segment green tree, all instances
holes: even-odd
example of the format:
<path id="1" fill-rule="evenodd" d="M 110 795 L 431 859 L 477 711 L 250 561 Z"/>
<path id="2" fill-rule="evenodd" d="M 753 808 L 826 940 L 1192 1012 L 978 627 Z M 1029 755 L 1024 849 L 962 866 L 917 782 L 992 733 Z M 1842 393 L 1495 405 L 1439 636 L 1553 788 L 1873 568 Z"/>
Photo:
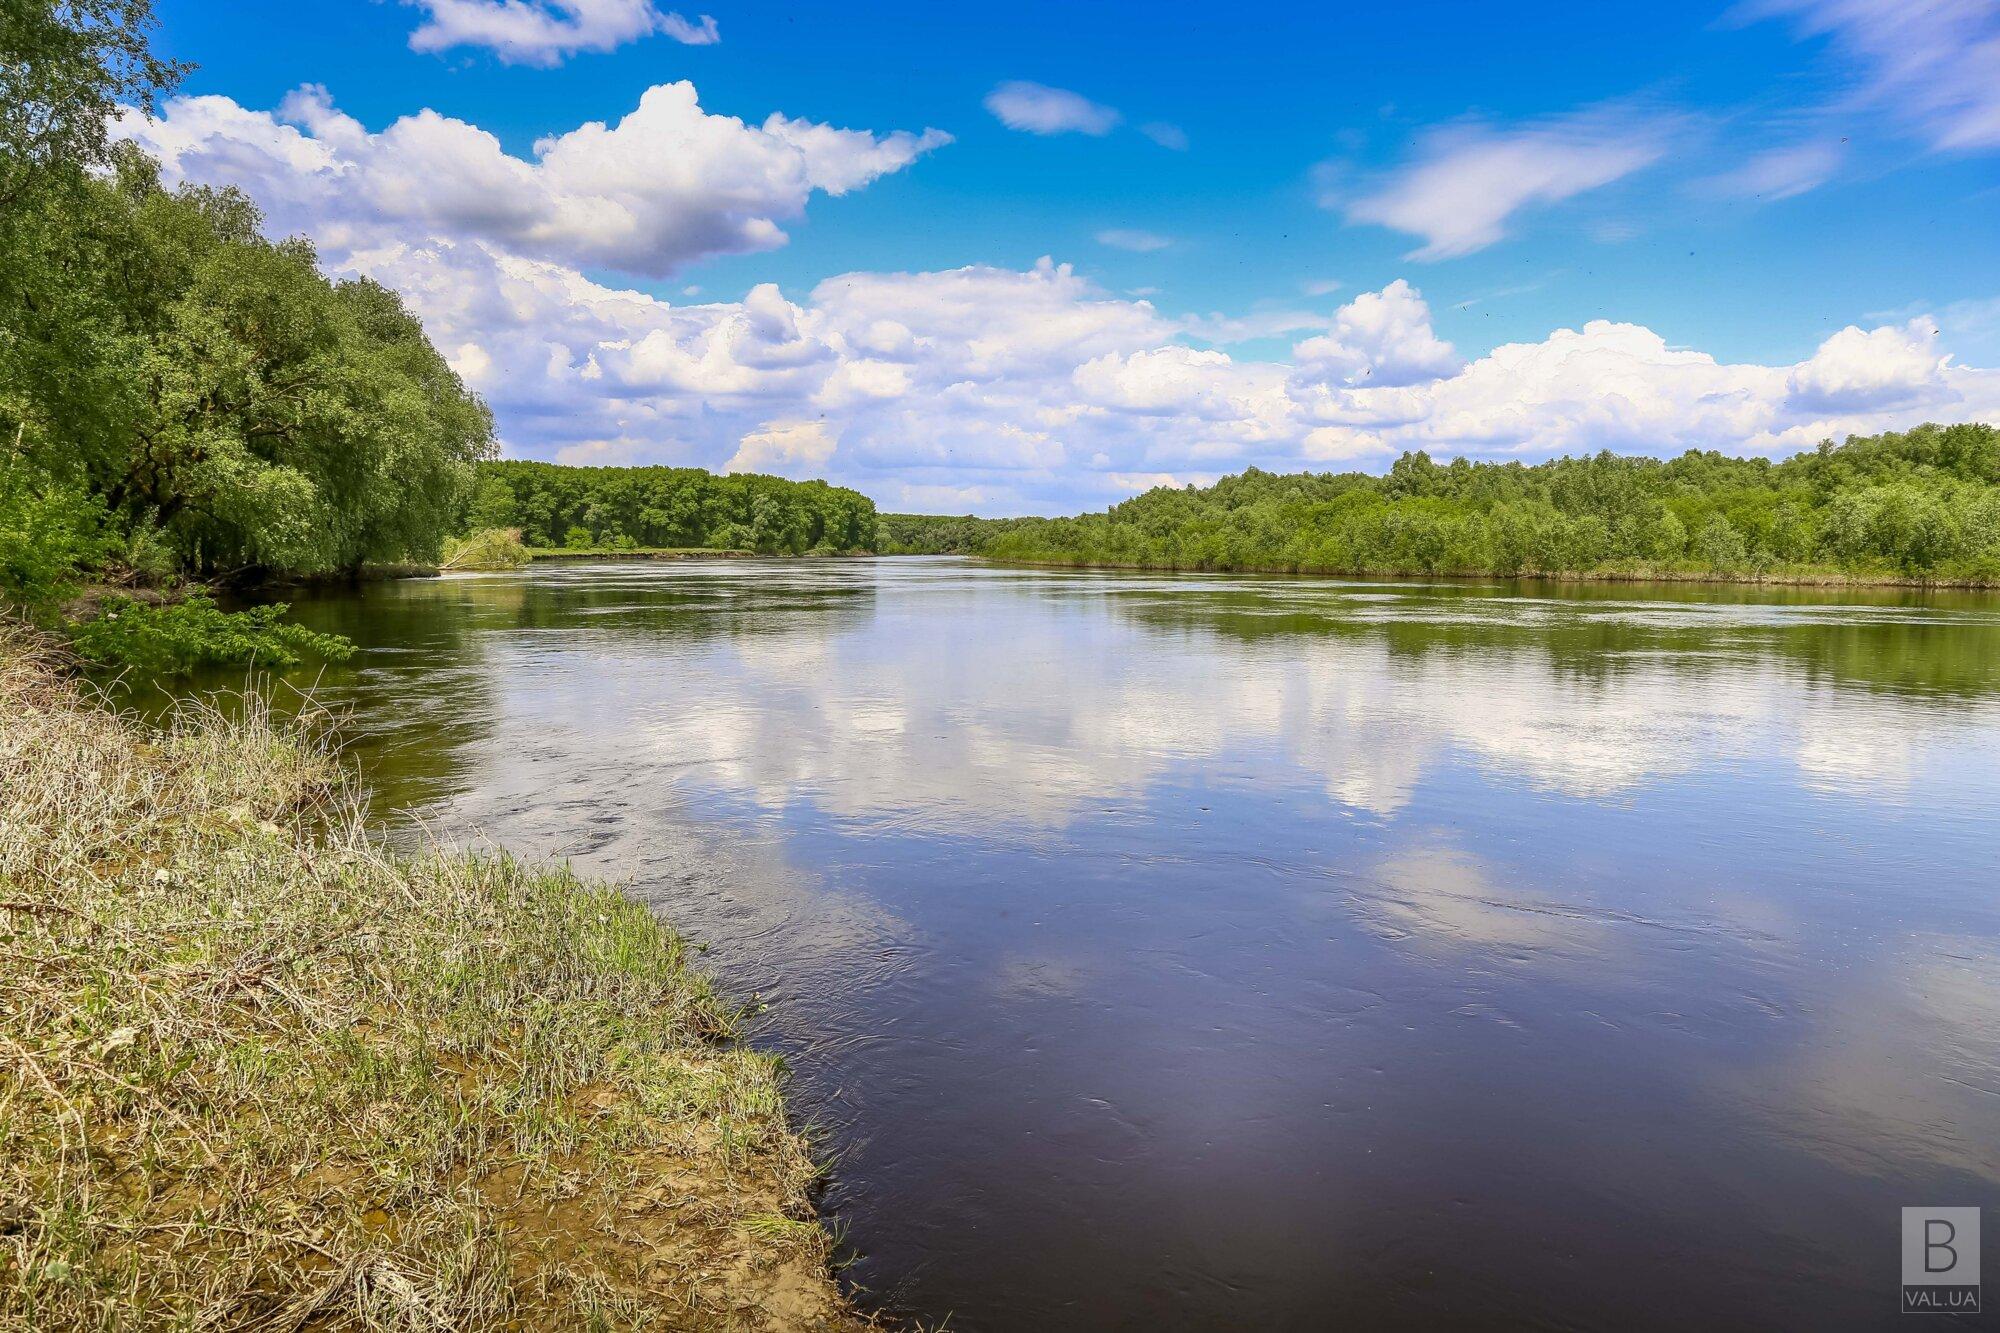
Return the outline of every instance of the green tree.
<path id="1" fill-rule="evenodd" d="M 699 469 L 660 467 L 576 467 L 522 460 L 497 460 L 478 464 L 476 496 L 460 523 L 469 529 L 510 525 L 493 519 L 509 514 L 531 547 L 566 543 L 572 530 L 581 529 L 598 545 L 751 549 L 773 554 L 876 549 L 878 518 L 872 502 L 857 492 L 818 481 L 799 482 L 755 474 L 715 476 Z"/>
<path id="2" fill-rule="evenodd" d="M 110 121 L 123 105 L 153 112 L 159 98 L 182 78 L 186 67 L 159 58 L 150 48 L 148 34 L 153 24 L 152 0 L 0 0 L 0 212 L 14 205 L 52 174 L 66 175 L 103 161 Z"/>
<path id="3" fill-rule="evenodd" d="M 492 452 L 490 420 L 393 294 L 370 282 L 328 282 L 305 241 L 265 239 L 256 207 L 240 192 L 162 188 L 157 167 L 131 146 L 112 143 L 108 125 L 123 106 L 150 112 L 183 71 L 149 49 L 150 0 L 0 0 L 0 596 L 51 624 L 65 585 L 83 578 L 350 571 L 369 559 L 430 559 L 467 508 L 475 461 Z M 176 606 L 142 608 L 69 627 L 83 651 L 159 669 L 262 652 L 269 662 L 298 647 L 329 652 L 330 642 L 280 624 L 273 609 L 245 617 L 196 598 Z"/>
<path id="4" fill-rule="evenodd" d="M 1355 473 L 1277 475 L 1254 468 L 1205 488 L 1156 488 L 1096 514 L 1064 519 L 996 519 L 886 515 L 879 522 L 883 548 L 900 552 L 957 551 L 1056 563 L 1360 573 L 1685 573 L 1691 568 L 1730 576 L 1827 569 L 1978 581 L 2000 578 L 2000 430 L 1978 422 L 1833 442 L 1781 462 L 1692 450 L 1672 460 L 1599 454 L 1535 464 L 1437 463 L 1422 453 L 1404 454 L 1383 477 Z"/>
<path id="5" fill-rule="evenodd" d="M 30 323 L 5 368 L 25 453 L 54 475 L 66 476 L 101 498 L 113 519 L 128 527 L 155 527 L 193 573 L 315 573 L 354 569 L 367 560 L 430 560 L 467 505 L 475 460 L 491 452 L 490 416 L 462 385 L 394 294 L 369 281 L 329 283 L 306 242 L 265 240 L 256 208 L 237 191 L 163 190 L 151 163 L 129 149 L 113 153 L 115 172 L 54 201 L 70 221 L 69 243 L 87 259 L 68 268 L 49 317 Z"/>

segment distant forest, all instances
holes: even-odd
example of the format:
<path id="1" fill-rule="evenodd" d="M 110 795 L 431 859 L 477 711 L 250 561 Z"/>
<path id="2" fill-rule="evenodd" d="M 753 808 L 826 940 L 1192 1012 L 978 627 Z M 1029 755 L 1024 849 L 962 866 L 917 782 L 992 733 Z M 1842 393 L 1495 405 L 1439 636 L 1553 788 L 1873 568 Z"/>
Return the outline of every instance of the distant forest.
<path id="1" fill-rule="evenodd" d="M 1156 488 L 1102 512 L 1057 520 L 885 515 L 880 522 L 884 551 L 969 553 L 1022 562 L 1199 570 L 1360 574 L 1629 575 L 1755 577 L 1819 574 L 2000 584 L 2000 430 L 1972 422 L 1828 443 L 1780 462 L 1695 451 L 1668 460 L 1601 453 L 1534 465 L 1435 461 L 1423 453 L 1405 453 L 1382 477 L 1360 473 L 1276 474 L 1253 469 L 1203 488 Z"/>
<path id="2" fill-rule="evenodd" d="M 882 514 L 878 521 L 878 550 L 884 554 L 984 554 L 998 535 L 1026 525 L 1044 523 L 1049 520 L 1030 518 L 989 519 L 970 516 L 939 516 L 904 514 Z"/>
<path id="3" fill-rule="evenodd" d="M 465 526 L 472 530 L 518 527 L 527 546 L 543 548 L 713 548 L 776 554 L 839 553 L 874 550 L 878 541 L 875 503 L 858 492 L 819 481 L 796 482 L 766 475 L 714 475 L 698 469 L 667 467 L 576 467 L 529 461 L 489 461 L 478 464 L 474 495 Z"/>

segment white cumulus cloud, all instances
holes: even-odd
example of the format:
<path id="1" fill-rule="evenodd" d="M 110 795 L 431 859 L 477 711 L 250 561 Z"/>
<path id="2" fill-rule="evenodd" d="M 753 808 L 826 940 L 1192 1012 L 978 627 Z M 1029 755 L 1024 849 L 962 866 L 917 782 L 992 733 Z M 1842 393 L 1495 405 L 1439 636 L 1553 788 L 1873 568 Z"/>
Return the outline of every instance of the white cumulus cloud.
<path id="1" fill-rule="evenodd" d="M 725 465 L 724 470 L 731 473 L 750 472 L 783 475 L 801 480 L 822 474 L 835 451 L 836 441 L 824 422 L 817 421 L 771 423 L 744 436 L 736 452 Z"/>
<path id="2" fill-rule="evenodd" d="M 1418 290 L 1400 278 L 1378 292 L 1364 293 L 1338 311 L 1329 332 L 1294 345 L 1293 352 L 1299 382 L 1330 383 L 1391 387 L 1440 378 L 1455 371 L 1460 363 L 1450 343 L 1438 339 L 1432 327 L 1430 310 Z"/>
<path id="3" fill-rule="evenodd" d="M 1811 359 L 1793 369 L 1788 381 L 1793 403 L 1809 411 L 1881 411 L 1936 397 L 1944 389 L 1951 358 L 1936 348 L 1936 331 L 1927 317 L 1899 326 L 1884 326 L 1868 331 L 1849 325 L 1825 341 Z"/>
<path id="4" fill-rule="evenodd" d="M 652 86 L 617 123 L 591 122 L 540 140 L 529 159 L 508 154 L 494 135 L 467 122 L 425 109 L 373 133 L 335 107 L 326 89 L 308 85 L 287 97 L 276 114 L 245 109 L 224 96 L 186 97 L 169 101 L 158 120 L 127 112 L 118 128 L 184 178 L 238 180 L 247 185 L 279 231 L 307 231 L 340 247 L 391 236 L 412 240 L 434 235 L 490 240 L 514 252 L 659 277 L 707 256 L 772 249 L 788 239 L 780 223 L 801 217 L 813 192 L 840 195 L 910 164 L 951 139 L 939 130 L 871 134 L 772 115 L 760 127 L 702 110 L 692 83 Z"/>
<path id="5" fill-rule="evenodd" d="M 1468 356 L 1438 336 L 1421 292 L 1402 279 L 1357 295 L 1330 315 L 1271 307 L 1196 318 L 1107 292 L 1067 263 L 840 274 L 798 294 L 761 283 L 733 298 L 671 300 L 585 276 L 585 266 L 655 274 L 705 254 L 759 248 L 818 191 L 856 188 L 915 154 L 918 142 L 772 117 L 759 127 L 701 112 L 690 87 L 669 85 L 616 125 L 575 129 L 516 159 L 478 127 L 425 112 L 370 132 L 306 89 L 277 117 L 218 98 L 178 99 L 152 122 L 128 114 L 121 129 L 159 154 L 167 181 L 241 186 L 268 207 L 277 231 L 308 234 L 333 272 L 368 275 L 399 291 L 493 410 L 512 456 L 776 471 L 855 485 L 887 507 L 1052 513 L 1100 506 L 1160 477 L 1205 478 L 1247 467 L 1381 466 L 1403 449 L 1529 460 L 1608 448 L 1668 455 L 1689 448 L 1772 454 L 1930 419 L 2000 421 L 2000 373 L 1954 362 L 1927 318 L 1840 329 L 1799 364 L 1729 363 L 1630 323 L 1598 321 Z M 1241 344 L 1283 333 L 1299 339 L 1289 360 L 1247 359 L 1191 342 Z M 684 153 L 709 165 L 683 172 Z"/>

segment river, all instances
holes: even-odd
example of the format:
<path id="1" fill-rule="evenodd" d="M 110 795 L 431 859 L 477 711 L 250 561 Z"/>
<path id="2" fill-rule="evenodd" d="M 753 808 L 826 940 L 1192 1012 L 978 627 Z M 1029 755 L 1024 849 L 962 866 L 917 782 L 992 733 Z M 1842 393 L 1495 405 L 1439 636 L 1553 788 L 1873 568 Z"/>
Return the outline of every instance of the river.
<path id="1" fill-rule="evenodd" d="M 793 1103 L 834 1159 L 825 1211 L 842 1228 L 865 1303 L 964 1330 L 1895 1324 L 1900 1207 L 2000 1202 L 2000 599 L 1972 595 L 1589 585 L 1565 588 L 1033 571 L 944 559 L 583 564 L 382 585 L 299 601 L 300 617 L 362 645 L 353 662 L 318 674 L 395 838 L 493 842 L 617 879 L 700 942 L 729 993 L 765 997 L 755 1039 L 787 1054 Z"/>

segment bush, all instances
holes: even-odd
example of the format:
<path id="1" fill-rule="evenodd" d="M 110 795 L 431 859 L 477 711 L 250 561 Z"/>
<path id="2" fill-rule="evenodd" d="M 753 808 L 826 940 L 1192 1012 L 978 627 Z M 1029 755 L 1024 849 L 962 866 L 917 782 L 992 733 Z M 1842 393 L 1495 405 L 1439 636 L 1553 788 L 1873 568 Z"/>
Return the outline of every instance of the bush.
<path id="1" fill-rule="evenodd" d="M 103 507 L 79 490 L 61 485 L 21 459 L 0 456 L 0 604 L 10 604 L 35 615 L 70 594 L 81 571 L 104 558 Z"/>
<path id="2" fill-rule="evenodd" d="M 280 602 L 237 612 L 223 611 L 209 597 L 196 595 L 175 604 L 153 605 L 122 597 L 109 599 L 95 618 L 75 626 L 70 631 L 75 650 L 88 661 L 153 673 L 187 672 L 199 666 L 252 664 L 280 668 L 295 665 L 307 655 L 338 661 L 353 653 L 353 642 L 337 635 L 320 633 L 282 619 L 288 607 Z"/>
<path id="3" fill-rule="evenodd" d="M 448 539 L 444 547 L 440 568 L 446 571 L 516 569 L 526 564 L 530 559 L 518 528 L 489 528 L 464 537 Z"/>
<path id="4" fill-rule="evenodd" d="M 1695 544 L 1699 556 L 1711 572 L 1721 573 L 1734 571 L 1745 563 L 1749 553 L 1744 539 L 1724 515 L 1715 512 L 1696 535 Z"/>

